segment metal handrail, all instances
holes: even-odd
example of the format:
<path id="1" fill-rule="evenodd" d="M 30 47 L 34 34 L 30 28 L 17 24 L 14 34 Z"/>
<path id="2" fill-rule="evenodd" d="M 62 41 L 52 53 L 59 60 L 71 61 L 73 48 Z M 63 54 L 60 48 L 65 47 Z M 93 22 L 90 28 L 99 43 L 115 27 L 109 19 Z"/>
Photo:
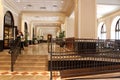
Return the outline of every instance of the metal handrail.
<path id="1" fill-rule="evenodd" d="M 50 42 L 48 46 L 48 51 L 50 54 L 49 69 L 51 72 L 51 78 L 54 71 L 63 71 L 63 72 L 68 70 L 83 69 L 88 69 L 92 68 L 94 72 L 93 73 L 96 71 L 97 72 L 106 72 L 120 70 L 120 46 L 118 46 L 120 42 L 119 41 L 107 39 L 108 40 L 92 39 L 77 39 L 65 41 L 63 42 L 65 43 L 63 47 L 60 46 L 60 42 L 64 43 L 62 42 L 64 41 L 57 41 L 56 39 L 52 39 L 54 40 L 51 40 L 51 44 Z M 82 73 L 81 71 L 80 75 Z M 81 64 L 84 63 L 86 64 Z M 117 68 L 115 67 L 118 66 Z M 84 71 L 83 74 L 85 73 Z M 107 68 L 108 66 L 108 70 Z M 73 74 L 74 76 L 74 73 Z"/>
<path id="2" fill-rule="evenodd" d="M 21 55 L 21 40 L 20 39 L 16 39 L 16 40 L 11 39 L 10 42 L 10 46 L 9 44 L 10 48 L 9 52 L 11 55 L 11 71 L 14 71 L 14 65 L 16 61 L 18 56 L 19 56 L 20 53 Z"/>

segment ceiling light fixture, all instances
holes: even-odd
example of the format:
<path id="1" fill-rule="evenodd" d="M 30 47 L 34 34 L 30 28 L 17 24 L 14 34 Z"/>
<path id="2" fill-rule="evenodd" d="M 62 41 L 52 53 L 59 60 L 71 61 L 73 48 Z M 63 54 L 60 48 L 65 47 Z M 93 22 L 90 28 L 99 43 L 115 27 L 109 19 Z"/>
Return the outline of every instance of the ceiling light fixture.
<path id="1" fill-rule="evenodd" d="M 64 1 L 62 0 L 61 3 L 64 3 Z"/>
<path id="2" fill-rule="evenodd" d="M 35 18 L 39 18 L 39 16 L 35 16 Z"/>
<path id="3" fill-rule="evenodd" d="M 53 5 L 53 7 L 59 7 L 57 5 Z"/>
<path id="4" fill-rule="evenodd" d="M 25 9 L 26 9 L 26 7 L 22 7 Z"/>
<path id="5" fill-rule="evenodd" d="M 40 7 L 40 9 L 46 9 L 46 7 Z"/>
<path id="6" fill-rule="evenodd" d="M 20 2 L 20 0 L 15 0 L 16 2 Z"/>
<path id="7" fill-rule="evenodd" d="M 26 5 L 29 7 L 32 7 L 32 5 L 30 4 Z"/>

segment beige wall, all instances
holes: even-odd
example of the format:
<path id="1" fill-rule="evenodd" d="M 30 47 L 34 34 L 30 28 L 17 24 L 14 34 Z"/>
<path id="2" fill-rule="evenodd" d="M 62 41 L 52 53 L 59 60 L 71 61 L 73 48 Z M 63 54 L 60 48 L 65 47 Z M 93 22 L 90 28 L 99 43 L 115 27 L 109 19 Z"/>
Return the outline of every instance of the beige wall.
<path id="1" fill-rule="evenodd" d="M 116 12 L 110 14 L 103 17 L 99 19 L 98 20 L 98 25 L 102 22 L 104 22 L 106 26 L 107 36 L 106 37 L 107 39 L 111 39 L 111 29 L 113 20 L 118 16 L 120 16 L 120 11 L 116 11 Z"/>
<path id="2" fill-rule="evenodd" d="M 3 40 L 3 36 L 4 22 L 4 16 L 7 11 L 11 11 L 12 14 L 14 19 L 14 25 L 19 27 L 18 24 L 19 23 L 18 18 L 18 12 L 12 7 L 14 6 L 11 6 L 5 2 L 3 1 L 5 0 L 0 0 L 0 40 Z"/>
<path id="3" fill-rule="evenodd" d="M 71 37 L 75 37 L 74 32 L 74 25 L 75 27 L 74 23 L 75 25 L 74 20 L 74 12 L 73 15 L 72 13 L 70 17 L 67 17 L 66 21 L 67 19 L 67 23 L 65 24 L 67 24 L 66 29 L 66 38 Z"/>
<path id="4" fill-rule="evenodd" d="M 19 11 L 13 6 L 15 5 L 9 5 L 12 3 L 8 4 L 7 2 L 3 1 L 3 10 L 4 14 L 8 11 L 10 11 L 12 13 L 14 20 L 14 25 L 19 27 L 21 26 L 18 26 L 19 22 Z"/>
<path id="5" fill-rule="evenodd" d="M 78 23 L 79 19 L 78 16 L 79 16 L 78 12 L 79 12 L 78 8 L 79 10 L 78 6 L 79 8 L 78 1 L 79 0 L 75 0 L 74 11 L 74 24 L 75 22 L 74 27 L 74 37 L 76 38 L 80 37 L 77 35 L 79 34 L 79 30 L 78 25 L 79 27 L 79 21 Z"/>

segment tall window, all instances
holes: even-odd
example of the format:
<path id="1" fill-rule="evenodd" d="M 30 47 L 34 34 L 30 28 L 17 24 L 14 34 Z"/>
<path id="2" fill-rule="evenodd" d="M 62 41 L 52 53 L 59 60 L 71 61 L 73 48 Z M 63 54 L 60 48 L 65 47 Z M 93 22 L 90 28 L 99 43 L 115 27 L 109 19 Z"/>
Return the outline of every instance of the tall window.
<path id="1" fill-rule="evenodd" d="M 104 23 L 101 27 L 101 39 L 106 39 L 106 28 Z"/>
<path id="2" fill-rule="evenodd" d="M 120 39 L 120 19 L 119 19 L 116 24 L 115 29 L 115 39 Z"/>

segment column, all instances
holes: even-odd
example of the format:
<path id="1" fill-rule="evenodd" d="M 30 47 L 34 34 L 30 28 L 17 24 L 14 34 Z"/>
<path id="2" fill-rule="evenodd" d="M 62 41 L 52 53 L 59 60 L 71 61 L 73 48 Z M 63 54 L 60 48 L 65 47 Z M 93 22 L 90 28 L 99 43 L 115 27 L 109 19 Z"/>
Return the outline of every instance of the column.
<path id="1" fill-rule="evenodd" d="M 78 0 L 75 0 L 74 13 L 75 18 L 74 16 L 75 23 L 74 26 L 74 37 L 76 38 L 80 37 L 77 35 L 79 34 L 78 31 L 79 33 L 78 26 L 78 15 L 79 17 L 78 13 L 79 9 L 78 11 Z"/>
<path id="2" fill-rule="evenodd" d="M 0 0 L 0 40 L 3 40 L 3 30 L 4 18 L 4 17 L 3 4 L 3 0 Z"/>
<path id="3" fill-rule="evenodd" d="M 74 36 L 81 38 L 94 38 L 95 40 L 96 36 L 96 25 L 97 21 L 96 14 L 96 0 L 75 0 L 77 1 L 75 11 L 76 12 L 75 15 L 76 16 L 75 19 L 76 23 L 75 21 L 76 25 L 77 28 L 75 29 L 76 31 L 75 32 L 79 34 L 77 36 L 77 34 Z"/>
<path id="4" fill-rule="evenodd" d="M 0 51 L 3 51 L 3 47 L 4 43 L 3 39 L 4 35 L 3 37 L 4 30 L 3 32 L 4 28 L 3 26 L 4 22 L 4 13 L 3 0 L 0 0 Z"/>

